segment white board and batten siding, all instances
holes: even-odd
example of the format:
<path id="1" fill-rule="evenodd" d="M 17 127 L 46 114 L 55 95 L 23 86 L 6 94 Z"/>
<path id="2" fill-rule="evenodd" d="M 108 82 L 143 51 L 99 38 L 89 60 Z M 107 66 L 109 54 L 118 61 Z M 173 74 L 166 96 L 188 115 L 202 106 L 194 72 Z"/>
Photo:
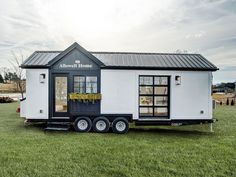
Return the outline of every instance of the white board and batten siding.
<path id="1" fill-rule="evenodd" d="M 212 119 L 212 99 L 211 95 L 212 73 L 207 71 L 163 71 L 127 70 L 105 70 L 101 70 L 101 91 L 102 95 L 101 106 L 101 114 L 133 114 L 134 119 L 139 119 L 139 75 L 167 75 L 171 76 L 170 87 L 170 119 Z M 27 69 L 26 72 L 27 83 L 26 88 L 26 100 L 22 102 L 22 115 L 28 119 L 48 119 L 49 98 L 48 89 L 48 69 Z M 181 76 L 181 85 L 175 85 L 175 75 Z M 40 74 L 45 74 L 46 77 L 43 84 L 40 81 Z M 201 111 L 205 112 L 202 115 Z"/>
<path id="2" fill-rule="evenodd" d="M 49 102 L 49 98 L 48 89 L 49 91 L 48 84 L 48 73 L 49 75 L 48 69 L 26 69 L 26 94 L 25 107 L 26 107 L 25 111 L 25 115 L 26 119 L 48 119 L 48 113 L 49 105 L 48 100 Z M 43 83 L 40 82 L 40 74 L 45 74 L 45 78 Z"/>
<path id="3" fill-rule="evenodd" d="M 170 119 L 212 119 L 212 99 L 211 94 L 212 76 L 212 72 L 206 71 L 175 71 L 141 70 L 110 70 L 106 69 L 101 71 L 101 91 L 102 95 L 101 108 L 101 113 L 104 114 L 118 114 L 116 113 L 133 114 L 133 119 L 139 119 L 139 75 L 167 75 L 171 76 L 170 87 Z M 181 85 L 175 85 L 175 75 L 181 76 Z"/>

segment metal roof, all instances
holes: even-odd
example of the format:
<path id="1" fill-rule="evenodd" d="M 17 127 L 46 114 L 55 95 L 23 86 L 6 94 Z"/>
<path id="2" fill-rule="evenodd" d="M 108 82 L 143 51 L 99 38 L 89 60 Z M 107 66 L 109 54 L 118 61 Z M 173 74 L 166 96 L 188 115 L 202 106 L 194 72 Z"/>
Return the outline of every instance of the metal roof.
<path id="1" fill-rule="evenodd" d="M 199 70 L 214 71 L 218 69 L 215 65 L 210 62 L 200 54 L 187 54 L 165 53 L 143 53 L 121 52 L 89 52 L 104 64 L 104 68 L 123 69 L 139 69 L 137 68 L 146 69 L 155 69 L 170 70 L 168 69 L 177 70 Z M 49 62 L 53 60 L 53 59 L 63 51 L 36 51 L 22 64 L 22 68 L 46 67 L 49 67 Z"/>
<path id="2" fill-rule="evenodd" d="M 104 63 L 106 67 L 118 67 L 116 68 L 123 67 L 132 67 L 136 68 L 138 67 L 147 68 L 174 69 L 178 70 L 179 69 L 186 69 L 207 70 L 217 70 L 217 67 L 211 63 L 205 58 L 202 55 L 198 54 L 187 54 L 165 53 L 130 53 L 122 52 L 124 53 L 118 52 L 91 52 L 94 56 Z"/>
<path id="3" fill-rule="evenodd" d="M 60 51 L 35 51 L 32 55 L 27 58 L 22 64 L 22 68 L 27 67 L 32 67 L 47 66 L 48 63 L 52 60 L 59 54 L 62 52 Z"/>

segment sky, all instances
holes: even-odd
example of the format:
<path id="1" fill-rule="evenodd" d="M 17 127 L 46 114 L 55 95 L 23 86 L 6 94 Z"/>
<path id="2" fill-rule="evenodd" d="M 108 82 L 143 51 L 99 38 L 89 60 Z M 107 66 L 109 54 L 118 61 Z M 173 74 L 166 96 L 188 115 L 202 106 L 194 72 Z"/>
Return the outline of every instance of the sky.
<path id="1" fill-rule="evenodd" d="M 153 52 L 175 52 L 178 50 L 184 51 L 185 49 L 189 53 L 200 53 L 210 61 L 216 65 L 220 70 L 214 73 L 214 83 L 236 81 L 236 0 L 98 0 L 4 0 L 0 0 L 0 67 L 10 67 L 9 61 L 12 57 L 12 51 L 18 55 L 23 54 L 25 59 L 36 50 L 63 50 L 73 43 L 77 42 L 86 49 L 90 51 Z"/>

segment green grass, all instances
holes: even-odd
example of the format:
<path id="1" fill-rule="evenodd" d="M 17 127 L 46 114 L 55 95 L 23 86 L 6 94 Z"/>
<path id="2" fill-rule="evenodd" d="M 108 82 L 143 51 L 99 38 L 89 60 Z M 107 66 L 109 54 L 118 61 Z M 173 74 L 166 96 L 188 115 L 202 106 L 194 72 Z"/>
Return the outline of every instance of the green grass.
<path id="1" fill-rule="evenodd" d="M 141 128 L 131 129 L 128 134 L 123 135 L 119 135 L 111 133 L 104 134 L 88 133 L 83 134 L 74 132 L 49 132 L 45 133 L 40 127 L 34 126 L 24 127 L 23 121 L 15 111 L 18 104 L 14 103 L 11 104 L 0 104 L 0 176 L 28 177 L 39 176 L 106 176 L 184 176 L 190 177 L 198 176 L 236 176 L 236 107 L 218 107 L 214 114 L 219 121 L 214 124 L 214 133 L 209 133 L 209 127 L 205 125 L 182 127 L 161 127 L 145 129 Z"/>

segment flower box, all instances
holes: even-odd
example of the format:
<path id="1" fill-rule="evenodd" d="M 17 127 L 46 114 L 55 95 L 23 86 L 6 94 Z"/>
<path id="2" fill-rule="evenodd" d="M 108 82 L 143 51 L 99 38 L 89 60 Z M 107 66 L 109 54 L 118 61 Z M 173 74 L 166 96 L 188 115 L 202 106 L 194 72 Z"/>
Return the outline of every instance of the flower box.
<path id="1" fill-rule="evenodd" d="M 90 102 L 95 103 L 93 102 L 101 100 L 102 97 L 100 93 L 70 93 L 69 95 L 69 99 L 73 101 L 80 101 L 85 103 Z"/>

